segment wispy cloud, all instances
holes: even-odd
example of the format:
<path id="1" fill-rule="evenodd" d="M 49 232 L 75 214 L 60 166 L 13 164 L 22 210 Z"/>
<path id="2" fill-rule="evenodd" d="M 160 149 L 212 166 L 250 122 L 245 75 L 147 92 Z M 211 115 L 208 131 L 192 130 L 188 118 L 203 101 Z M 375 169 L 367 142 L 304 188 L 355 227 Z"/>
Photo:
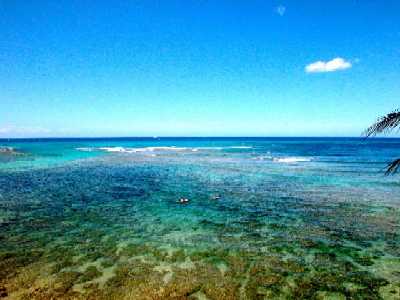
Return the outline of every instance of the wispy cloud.
<path id="1" fill-rule="evenodd" d="M 27 136 L 32 135 L 36 135 L 47 134 L 51 132 L 50 130 L 37 126 L 20 126 L 10 125 L 7 125 L 0 127 L 0 136 L 16 136 L 25 135 Z"/>
<path id="2" fill-rule="evenodd" d="M 275 12 L 279 15 L 282 16 L 284 15 L 286 11 L 286 7 L 282 5 L 280 5 L 275 8 Z"/>
<path id="3" fill-rule="evenodd" d="M 305 67 L 305 71 L 308 73 L 312 73 L 331 72 L 347 69 L 352 67 L 352 64 L 344 59 L 339 57 L 338 57 L 328 61 L 318 61 L 310 64 Z"/>

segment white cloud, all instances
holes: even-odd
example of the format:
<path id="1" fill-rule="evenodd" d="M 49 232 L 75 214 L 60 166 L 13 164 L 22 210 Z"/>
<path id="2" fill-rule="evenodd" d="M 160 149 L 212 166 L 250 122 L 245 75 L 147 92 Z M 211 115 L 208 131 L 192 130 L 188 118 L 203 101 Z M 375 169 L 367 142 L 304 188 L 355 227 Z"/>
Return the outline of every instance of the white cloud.
<path id="1" fill-rule="evenodd" d="M 285 6 L 279 5 L 279 6 L 275 8 L 275 12 L 281 16 L 283 16 L 285 14 L 286 8 Z"/>
<path id="2" fill-rule="evenodd" d="M 305 67 L 305 71 L 308 73 L 329 72 L 333 72 L 335 71 L 347 69 L 352 67 L 352 64 L 348 61 L 342 58 L 338 57 L 326 62 L 322 61 L 318 61 L 310 64 Z"/>

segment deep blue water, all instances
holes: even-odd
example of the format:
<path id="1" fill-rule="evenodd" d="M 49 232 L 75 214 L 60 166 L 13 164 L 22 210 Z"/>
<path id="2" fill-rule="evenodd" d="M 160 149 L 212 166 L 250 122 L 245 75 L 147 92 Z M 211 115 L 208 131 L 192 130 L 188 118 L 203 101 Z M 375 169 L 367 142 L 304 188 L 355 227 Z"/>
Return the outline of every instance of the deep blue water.
<path id="1" fill-rule="evenodd" d="M 367 299 L 400 299 L 400 185 L 398 176 L 383 176 L 384 169 L 388 162 L 400 155 L 400 139 L 320 138 L 121 138 L 63 139 L 0 140 L 0 146 L 7 150 L 0 153 L 0 283 L 12 298 L 43 298 L 166 299 L 186 298 L 203 299 Z M 187 204 L 179 204 L 181 198 L 190 199 Z"/>

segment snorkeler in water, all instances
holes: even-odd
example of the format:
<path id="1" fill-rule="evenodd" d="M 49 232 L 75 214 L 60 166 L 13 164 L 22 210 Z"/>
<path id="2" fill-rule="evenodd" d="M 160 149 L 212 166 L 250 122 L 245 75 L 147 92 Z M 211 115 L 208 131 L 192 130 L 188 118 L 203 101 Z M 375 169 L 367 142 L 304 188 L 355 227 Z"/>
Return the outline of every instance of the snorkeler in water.
<path id="1" fill-rule="evenodd" d="M 178 202 L 178 203 L 183 204 L 185 204 L 189 202 L 189 199 L 185 198 L 180 198 Z"/>

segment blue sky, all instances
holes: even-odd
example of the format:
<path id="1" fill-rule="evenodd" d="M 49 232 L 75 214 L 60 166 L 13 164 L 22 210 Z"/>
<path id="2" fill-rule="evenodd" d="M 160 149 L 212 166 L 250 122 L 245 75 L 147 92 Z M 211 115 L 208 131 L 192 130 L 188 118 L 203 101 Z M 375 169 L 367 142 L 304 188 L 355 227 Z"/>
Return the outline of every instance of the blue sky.
<path id="1" fill-rule="evenodd" d="M 2 0 L 0 4 L 0 137 L 70 136 L 357 136 L 380 115 L 398 107 L 400 98 L 400 1 L 337 0 L 333 1 L 204 1 L 56 1 L 30 1 Z"/>

